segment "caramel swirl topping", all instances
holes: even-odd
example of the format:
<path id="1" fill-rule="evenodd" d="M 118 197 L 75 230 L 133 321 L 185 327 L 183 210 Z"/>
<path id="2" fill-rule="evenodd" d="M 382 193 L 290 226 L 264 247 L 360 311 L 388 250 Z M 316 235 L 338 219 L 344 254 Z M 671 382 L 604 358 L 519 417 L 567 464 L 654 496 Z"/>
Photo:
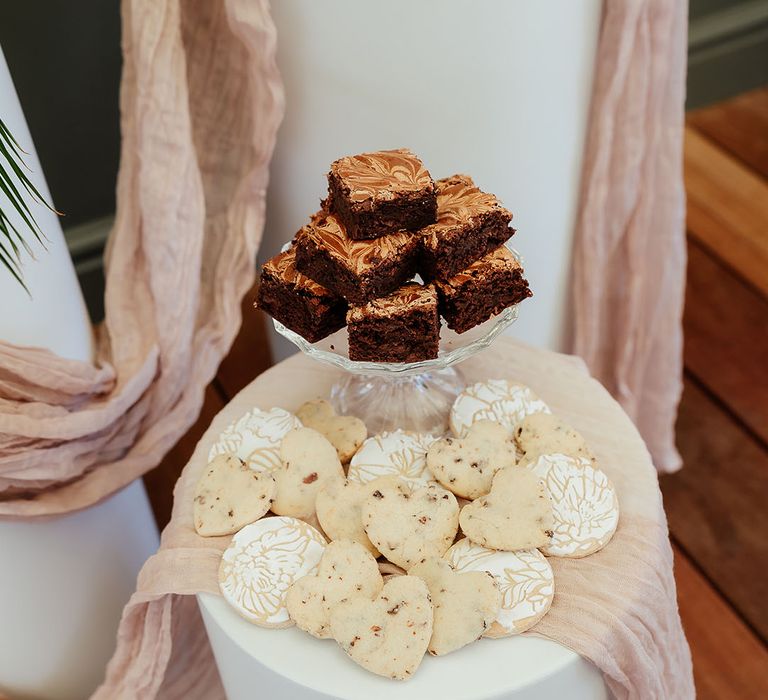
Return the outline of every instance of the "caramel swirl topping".
<path id="1" fill-rule="evenodd" d="M 348 197 L 352 202 L 360 202 L 370 199 L 392 199 L 397 194 L 425 190 L 432 193 L 435 186 L 431 176 L 418 157 L 407 149 L 398 149 L 349 156 L 339 159 L 332 164 L 331 169 L 350 190 Z"/>
<path id="2" fill-rule="evenodd" d="M 493 194 L 483 192 L 476 186 L 471 177 L 464 175 L 454 175 L 454 176 L 437 181 L 437 222 L 427 229 L 435 229 L 451 227 L 468 223 L 478 216 L 494 210 L 501 210 L 505 211 Z M 506 212 L 512 219 L 511 213 Z"/>
<path id="3" fill-rule="evenodd" d="M 508 248 L 504 246 L 477 260 L 464 270 L 451 277 L 445 284 L 455 287 L 475 278 L 478 275 L 494 269 L 501 269 L 520 270 L 522 273 L 522 268 L 518 260 Z"/>
<path id="4" fill-rule="evenodd" d="M 411 245 L 415 239 L 412 234 L 405 232 L 396 232 L 371 240 L 353 240 L 348 238 L 342 225 L 335 216 L 321 211 L 313 216 L 310 224 L 302 228 L 302 234 L 307 236 L 314 241 L 316 245 L 325 249 L 332 255 L 342 259 L 345 265 L 358 274 L 399 252 L 404 246 Z"/>
<path id="5" fill-rule="evenodd" d="M 301 273 L 296 268 L 296 255 L 295 250 L 292 246 L 289 250 L 282 252 L 265 263 L 264 269 L 286 282 L 300 289 L 304 289 L 318 295 L 323 295 L 330 296 L 331 294 L 327 289 Z"/>
<path id="6" fill-rule="evenodd" d="M 421 285 L 417 283 L 407 283 L 394 292 L 386 296 L 374 299 L 361 306 L 351 307 L 348 313 L 348 320 L 356 321 L 370 315 L 380 317 L 401 313 L 415 306 L 437 306 L 437 295 L 433 285 Z"/>

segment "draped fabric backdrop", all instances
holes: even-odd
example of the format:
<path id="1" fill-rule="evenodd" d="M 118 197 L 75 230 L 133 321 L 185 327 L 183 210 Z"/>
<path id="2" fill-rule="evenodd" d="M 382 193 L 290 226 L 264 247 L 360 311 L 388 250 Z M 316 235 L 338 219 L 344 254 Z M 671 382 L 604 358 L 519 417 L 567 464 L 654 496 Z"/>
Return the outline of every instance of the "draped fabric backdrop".
<path id="1" fill-rule="evenodd" d="M 106 322 L 97 330 L 98 350 L 94 365 L 62 359 L 44 350 L 0 344 L 0 517 L 32 517 L 58 514 L 93 505 L 155 466 L 197 417 L 206 387 L 241 323 L 239 300 L 253 282 L 255 253 L 262 233 L 269 163 L 283 109 L 283 92 L 275 62 L 275 32 L 265 0 L 124 0 L 123 9 L 122 147 L 116 223 L 106 252 Z M 573 270 L 573 349 L 616 397 L 640 429 L 660 470 L 673 470 L 681 464 L 674 446 L 674 421 L 681 388 L 681 317 L 685 260 L 681 163 L 685 60 L 685 0 L 606 0 L 584 167 L 582 205 L 576 233 Z"/>
<path id="2" fill-rule="evenodd" d="M 117 191 L 117 216 L 106 254 L 106 322 L 97 330 L 98 354 L 94 365 L 62 359 L 45 350 L 0 345 L 0 517 L 25 518 L 65 513 L 95 504 L 154 467 L 197 418 L 205 390 L 240 326 L 240 300 L 254 281 L 256 251 L 262 234 L 269 163 L 283 111 L 283 90 L 275 62 L 276 35 L 265 0 L 124 0 L 122 13 L 124 62 L 121 91 L 122 152 Z"/>
<path id="3" fill-rule="evenodd" d="M 687 0 L 605 0 L 583 173 L 581 203 L 575 238 L 572 274 L 573 336 L 570 350 L 584 359 L 593 375 L 607 387 L 638 427 L 660 472 L 676 471 L 682 464 L 674 441 L 674 427 L 682 386 L 682 318 L 686 261 L 682 159 L 687 38 Z"/>

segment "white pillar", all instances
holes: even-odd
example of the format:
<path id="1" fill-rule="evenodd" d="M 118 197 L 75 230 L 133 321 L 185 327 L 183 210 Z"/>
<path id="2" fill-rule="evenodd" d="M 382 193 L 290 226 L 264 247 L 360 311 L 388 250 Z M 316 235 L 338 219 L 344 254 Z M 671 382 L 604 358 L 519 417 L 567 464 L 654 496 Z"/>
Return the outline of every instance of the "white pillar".
<path id="1" fill-rule="evenodd" d="M 143 485 L 139 479 L 101 504 L 68 516 L 32 522 L 0 522 L 0 694 L 56 700 L 80 700 L 87 697 L 102 679 L 105 665 L 114 651 L 116 630 L 123 608 L 134 589 L 136 577 L 144 561 L 158 548 L 157 532 Z M 37 260 L 25 259 L 24 271 L 31 298 L 4 268 L 0 268 L 0 339 L 17 345 L 45 347 L 64 357 L 89 362 L 93 359 L 93 338 L 88 315 L 57 216 L 42 206 L 34 206 L 35 217 L 48 238 L 47 251 L 33 244 Z M 51 201 L 48 189 L 3 54 L 0 50 L 0 116 L 28 155 L 24 157 L 36 188 Z"/>
<path id="2" fill-rule="evenodd" d="M 275 254 L 313 212 L 326 189 L 325 174 L 332 159 L 360 151 L 407 146 L 423 157 L 435 178 L 466 171 L 483 187 L 497 194 L 514 213 L 515 247 L 522 253 L 535 297 L 521 306 L 520 317 L 510 334 L 532 344 L 560 350 L 565 319 L 572 239 L 602 0 L 390 0 L 386 2 L 359 2 L 355 0 L 281 0 L 271 5 L 278 31 L 278 62 L 286 85 L 286 114 L 279 136 L 272 167 L 262 259 Z M 274 344 L 277 360 L 296 350 L 282 338 Z"/>

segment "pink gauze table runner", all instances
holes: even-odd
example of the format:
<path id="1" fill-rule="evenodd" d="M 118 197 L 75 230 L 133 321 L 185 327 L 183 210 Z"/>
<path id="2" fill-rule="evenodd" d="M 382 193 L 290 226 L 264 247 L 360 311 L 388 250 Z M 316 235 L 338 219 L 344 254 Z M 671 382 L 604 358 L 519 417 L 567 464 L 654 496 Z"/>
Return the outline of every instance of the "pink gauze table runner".
<path id="1" fill-rule="evenodd" d="M 628 417 L 600 384 L 590 377 L 582 361 L 552 352 L 533 349 L 508 339 L 499 339 L 493 347 L 460 365 L 468 382 L 493 377 L 510 377 L 530 385 L 560 416 L 584 435 L 617 490 L 621 511 L 619 527 L 611 543 L 599 553 L 580 560 L 549 558 L 555 574 L 555 598 L 550 612 L 532 631 L 577 651 L 601 669 L 615 698 L 687 700 L 694 697 L 690 655 L 678 614 L 670 544 L 656 473 L 645 445 Z M 136 592 L 125 609 L 118 637 L 118 647 L 96 699 L 223 698 L 223 692 L 193 593 L 204 592 L 218 594 L 217 574 L 221 553 L 232 538 L 200 538 L 194 530 L 192 516 L 194 486 L 206 465 L 209 448 L 225 427 L 255 406 L 267 408 L 277 405 L 292 411 L 309 398 L 327 395 L 339 372 L 303 356 L 293 356 L 260 376 L 221 411 L 201 440 L 177 484 L 172 519 L 163 534 L 160 551 L 143 566 Z M 398 684 L 393 682 L 393 698 L 397 697 Z"/>

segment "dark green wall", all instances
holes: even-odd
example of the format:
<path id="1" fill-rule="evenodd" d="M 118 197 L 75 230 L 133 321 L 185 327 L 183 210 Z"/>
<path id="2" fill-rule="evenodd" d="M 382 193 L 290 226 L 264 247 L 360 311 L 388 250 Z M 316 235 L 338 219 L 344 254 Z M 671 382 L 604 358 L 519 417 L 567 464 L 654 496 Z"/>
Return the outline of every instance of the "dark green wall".
<path id="1" fill-rule="evenodd" d="M 119 0 L 0 0 L 0 42 L 14 81 L 56 207 L 64 213 L 62 224 L 69 240 L 82 288 L 93 319 L 103 318 L 103 277 L 102 254 L 107 229 L 102 218 L 114 214 L 116 177 L 119 158 L 119 85 L 121 64 Z"/>
<path id="2" fill-rule="evenodd" d="M 733 0 L 690 0 L 689 5 L 689 14 L 692 21 L 703 16 L 731 7 L 737 3 Z"/>
<path id="3" fill-rule="evenodd" d="M 768 82 L 768 0 L 691 0 L 690 9 L 691 16 L 689 38 L 688 78 L 687 83 L 688 94 L 687 107 L 692 109 L 725 99 Z"/>
<path id="4" fill-rule="evenodd" d="M 116 175 L 119 155 L 119 126 L 118 93 L 121 65 L 119 0 L 1 0 L 0 5 L 0 42 L 8 64 L 56 206 L 64 214 L 63 227 L 72 226 L 114 212 Z"/>

